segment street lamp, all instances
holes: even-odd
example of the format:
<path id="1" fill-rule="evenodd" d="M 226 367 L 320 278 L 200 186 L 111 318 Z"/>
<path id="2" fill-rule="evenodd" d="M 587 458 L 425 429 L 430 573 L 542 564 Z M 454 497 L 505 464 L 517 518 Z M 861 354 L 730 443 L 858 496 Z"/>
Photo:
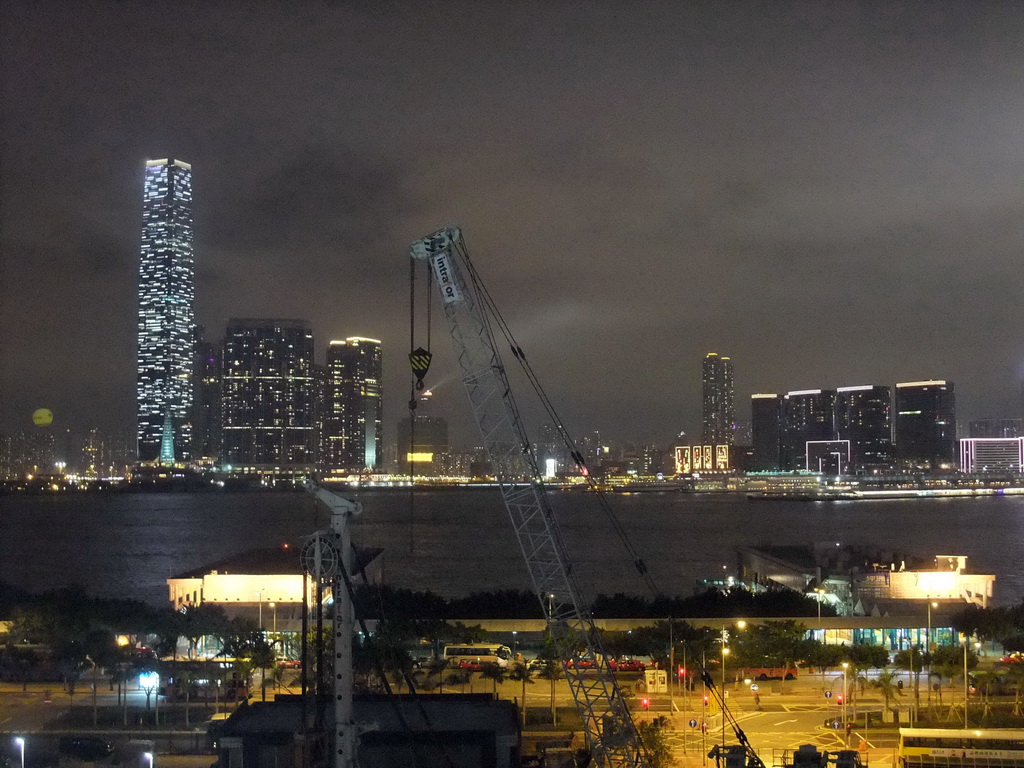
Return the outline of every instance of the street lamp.
<path id="1" fill-rule="evenodd" d="M 512 633 L 513 642 L 513 646 L 512 651 L 513 659 L 516 659 L 517 639 L 517 631 L 513 630 Z"/>
<path id="2" fill-rule="evenodd" d="M 927 605 L 927 624 L 926 651 L 928 655 L 927 674 L 926 678 L 928 686 L 928 691 L 927 700 L 930 707 L 932 685 L 931 680 L 931 660 L 932 644 L 931 640 L 932 632 L 932 627 L 931 610 L 939 605 L 937 601 L 929 601 Z"/>
<path id="3" fill-rule="evenodd" d="M 820 630 L 821 612 L 821 596 L 824 592 L 824 590 L 820 588 L 815 588 L 814 591 L 817 595 L 816 599 L 817 607 L 817 617 L 819 624 L 819 628 Z"/>
<path id="4" fill-rule="evenodd" d="M 258 625 L 261 635 L 263 631 L 262 616 L 262 610 L 264 589 L 257 590 L 258 600 Z"/>
<path id="5" fill-rule="evenodd" d="M 722 657 L 721 663 L 722 671 L 722 710 L 721 714 L 722 718 L 722 747 L 724 748 L 726 744 L 726 727 L 725 704 L 726 666 L 726 658 L 730 651 L 730 649 L 724 645 L 724 641 L 725 637 L 723 628 L 723 646 L 721 651 Z"/>
<path id="6" fill-rule="evenodd" d="M 844 729 L 847 722 L 847 670 L 850 665 L 847 661 L 842 662 L 843 673 L 843 691 L 842 714 Z"/>
<path id="7" fill-rule="evenodd" d="M 20 750 L 20 756 L 21 768 L 25 768 L 25 739 L 22 737 L 15 737 L 14 742 L 19 746 Z"/>
<path id="8" fill-rule="evenodd" d="M 142 755 L 148 760 L 148 768 L 153 768 L 154 762 L 154 756 L 152 752 L 146 752 Z"/>

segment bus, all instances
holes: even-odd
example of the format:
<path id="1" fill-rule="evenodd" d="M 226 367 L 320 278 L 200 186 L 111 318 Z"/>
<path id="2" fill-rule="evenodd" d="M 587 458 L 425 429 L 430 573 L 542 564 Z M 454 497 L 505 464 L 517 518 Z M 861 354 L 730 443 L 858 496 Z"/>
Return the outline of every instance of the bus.
<path id="1" fill-rule="evenodd" d="M 797 678 L 798 670 L 796 667 L 752 667 L 743 669 L 744 677 L 761 681 L 770 680 L 793 680 Z"/>
<path id="2" fill-rule="evenodd" d="M 475 643 L 445 645 L 443 649 L 443 657 L 454 666 L 477 671 L 486 663 L 494 663 L 503 668 L 507 667 L 512 657 L 511 649 L 507 646 L 498 644 Z"/>
<path id="3" fill-rule="evenodd" d="M 988 768 L 1024 768 L 1024 729 L 955 729 L 899 728 L 898 768 L 931 768 L 935 766 L 984 766 Z"/>

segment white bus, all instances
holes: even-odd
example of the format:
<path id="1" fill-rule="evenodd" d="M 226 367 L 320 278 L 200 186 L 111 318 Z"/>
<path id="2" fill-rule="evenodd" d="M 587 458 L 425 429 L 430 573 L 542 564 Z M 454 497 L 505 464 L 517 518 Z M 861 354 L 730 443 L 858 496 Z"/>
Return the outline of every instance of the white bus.
<path id="1" fill-rule="evenodd" d="M 898 752 L 898 768 L 920 768 L 974 766 L 985 766 L 989 768 L 1024 768 L 1024 730 L 1014 729 L 947 729 L 901 728 Z"/>
<path id="2" fill-rule="evenodd" d="M 477 643 L 445 645 L 443 649 L 443 657 L 449 661 L 452 666 L 461 667 L 478 671 L 485 663 L 494 663 L 503 668 L 508 666 L 512 656 L 511 650 L 508 646 L 497 644 Z"/>

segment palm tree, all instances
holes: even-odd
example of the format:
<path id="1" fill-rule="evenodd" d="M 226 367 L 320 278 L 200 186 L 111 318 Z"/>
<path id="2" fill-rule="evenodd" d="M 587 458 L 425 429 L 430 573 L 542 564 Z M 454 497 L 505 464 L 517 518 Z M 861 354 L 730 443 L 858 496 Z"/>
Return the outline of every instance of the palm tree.
<path id="1" fill-rule="evenodd" d="M 450 664 L 450 659 L 443 657 L 432 658 L 428 663 L 427 668 L 430 675 L 437 677 L 439 689 L 438 692 L 443 694 L 444 675 Z"/>
<path id="2" fill-rule="evenodd" d="M 521 682 L 522 686 L 522 697 L 521 702 L 522 724 L 524 728 L 526 724 L 526 704 L 525 693 L 527 684 L 533 684 L 531 677 L 531 672 L 525 663 L 520 661 L 514 663 L 508 673 L 509 680 Z"/>
<path id="3" fill-rule="evenodd" d="M 253 667 L 261 670 L 261 700 L 266 702 L 266 687 L 267 677 L 266 670 L 271 668 L 275 665 L 276 659 L 273 647 L 261 638 L 253 643 L 249 657 L 252 663 Z"/>
<path id="4" fill-rule="evenodd" d="M 1014 691 L 1014 700 L 1012 714 L 1018 717 L 1024 716 L 1024 663 L 1013 663 L 1008 665 L 1007 669 L 1009 682 Z"/>
<path id="5" fill-rule="evenodd" d="M 450 685 L 457 685 L 461 686 L 462 692 L 465 693 L 465 685 L 470 682 L 472 675 L 471 671 L 464 669 L 455 669 L 448 673 L 445 679 L 445 682 Z"/>
<path id="6" fill-rule="evenodd" d="M 550 684 L 550 710 L 552 718 L 552 725 L 557 724 L 556 710 L 555 705 L 555 682 L 562 677 L 564 673 L 562 662 L 555 658 L 542 658 L 543 665 L 538 673 L 539 677 L 549 680 Z"/>
<path id="7" fill-rule="evenodd" d="M 895 661 L 897 667 L 914 675 L 914 703 L 915 711 L 919 709 L 920 705 L 920 677 L 924 667 L 924 660 L 923 655 L 919 646 L 915 646 L 909 649 L 898 652 Z"/>
<path id="8" fill-rule="evenodd" d="M 897 686 L 897 673 L 889 669 L 884 669 L 880 671 L 877 679 L 870 682 L 871 687 L 880 691 L 883 697 L 885 709 L 894 710 L 893 705 L 897 696 L 903 696 L 903 690 Z"/>
<path id="9" fill-rule="evenodd" d="M 506 674 L 506 670 L 498 664 L 493 662 L 482 664 L 481 675 L 482 678 L 491 680 L 493 685 L 493 693 L 497 694 L 497 685 L 505 680 Z"/>

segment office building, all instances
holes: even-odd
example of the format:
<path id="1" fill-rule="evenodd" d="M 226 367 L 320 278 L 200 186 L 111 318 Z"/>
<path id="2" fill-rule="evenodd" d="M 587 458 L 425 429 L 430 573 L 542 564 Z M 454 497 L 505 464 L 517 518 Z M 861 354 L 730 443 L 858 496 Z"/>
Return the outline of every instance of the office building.
<path id="1" fill-rule="evenodd" d="M 342 341 L 331 341 L 327 350 L 324 412 L 322 427 L 323 465 L 328 472 L 360 472 L 364 470 L 380 470 L 382 463 L 382 408 L 381 387 L 382 365 L 381 341 L 359 337 L 350 337 Z"/>
<path id="2" fill-rule="evenodd" d="M 719 445 L 732 445 L 734 438 L 733 433 L 735 422 L 733 365 L 731 359 L 712 352 L 704 357 L 702 369 L 703 418 L 702 427 L 702 440 L 704 444 Z"/>
<path id="3" fill-rule="evenodd" d="M 179 160 L 163 159 L 146 162 L 144 185 L 143 218 L 139 274 L 137 357 L 137 448 L 140 462 L 159 461 L 166 424 L 170 424 L 174 459 L 181 462 L 189 457 L 191 447 L 194 298 L 192 179 L 191 166 Z"/>
<path id="4" fill-rule="evenodd" d="M 1024 432 L 1021 419 L 982 419 L 969 422 L 969 438 L 1001 438 L 1001 439 L 1024 437 Z"/>
<path id="5" fill-rule="evenodd" d="M 875 385 L 863 385 L 837 388 L 836 413 L 836 427 L 839 439 L 849 441 L 850 447 L 850 471 L 859 472 L 879 471 L 891 468 L 895 464 L 892 444 L 891 393 L 889 386 Z"/>
<path id="6" fill-rule="evenodd" d="M 752 415 L 751 426 L 753 450 L 752 470 L 762 472 L 769 471 L 774 472 L 780 470 L 780 445 L 781 429 L 780 425 L 781 407 L 781 400 L 777 394 L 762 393 L 751 395 L 751 411 Z"/>
<path id="7" fill-rule="evenodd" d="M 227 327 L 222 352 L 222 466 L 237 474 L 271 474 L 290 475 L 307 473 L 314 468 L 316 435 L 315 414 L 316 386 L 314 374 L 314 345 L 310 324 L 304 320 L 276 319 L 232 319 Z"/>
<path id="8" fill-rule="evenodd" d="M 398 465 L 397 472 L 423 476 L 438 475 L 447 463 L 446 455 L 449 451 L 448 432 L 448 424 L 444 418 L 432 414 L 431 402 L 433 395 L 428 389 L 420 396 L 417 408 L 412 418 L 407 416 L 399 421 L 397 427 Z"/>
<path id="9" fill-rule="evenodd" d="M 960 470 L 970 473 L 994 473 L 1017 474 L 1024 472 L 1024 436 L 1013 438 L 972 438 L 960 440 Z"/>
<path id="10" fill-rule="evenodd" d="M 787 471 L 817 469 L 817 467 L 808 467 L 807 442 L 832 441 L 837 439 L 835 420 L 836 392 L 832 390 L 813 389 L 788 392 L 782 400 L 780 425 L 780 461 L 781 469 Z"/>
<path id="11" fill-rule="evenodd" d="M 202 338 L 202 328 L 197 328 L 195 350 L 193 397 L 193 415 L 192 419 L 193 435 L 192 459 L 195 464 L 210 467 L 217 463 L 220 454 L 221 436 L 221 346 Z"/>
<path id="12" fill-rule="evenodd" d="M 895 448 L 900 468 L 907 470 L 928 469 L 952 469 L 956 461 L 956 428 L 955 395 L 953 382 L 941 380 L 928 380 L 911 382 L 897 383 L 895 397 Z"/>

